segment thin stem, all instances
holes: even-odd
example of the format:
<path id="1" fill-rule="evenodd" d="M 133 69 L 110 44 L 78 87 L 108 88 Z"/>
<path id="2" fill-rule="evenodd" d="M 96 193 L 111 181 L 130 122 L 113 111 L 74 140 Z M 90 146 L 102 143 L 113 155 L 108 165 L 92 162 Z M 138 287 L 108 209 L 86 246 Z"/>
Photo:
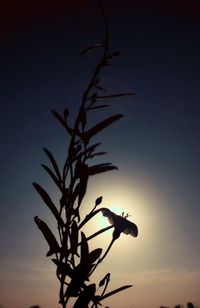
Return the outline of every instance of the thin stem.
<path id="1" fill-rule="evenodd" d="M 92 239 L 102 233 L 105 232 L 114 227 L 114 225 L 112 225 L 107 227 L 106 227 L 96 232 L 87 238 L 85 239 L 88 241 Z M 81 242 L 76 245 L 78 246 L 82 245 L 81 244 Z"/>
<path id="2" fill-rule="evenodd" d="M 87 215 L 86 216 L 83 221 L 82 221 L 78 227 L 80 229 L 93 217 L 105 208 L 101 208 L 99 209 L 94 211 L 94 209 L 97 207 L 93 207 L 95 208 Z"/>
<path id="3" fill-rule="evenodd" d="M 126 93 L 120 93 L 108 95 L 99 95 L 94 98 L 99 99 L 111 99 L 116 97 L 131 96 L 135 95 L 135 93 L 133 92 L 128 93 L 128 92 Z M 91 100 L 93 99 L 92 97 L 88 97 L 87 100 Z"/>
<path id="4" fill-rule="evenodd" d="M 88 241 L 92 239 L 102 233 L 105 232 L 110 229 L 114 227 L 114 225 L 110 225 L 110 226 L 104 228 L 98 231 L 92 235 L 87 238 L 87 242 Z"/>
<path id="5" fill-rule="evenodd" d="M 115 240 L 116 239 L 112 238 L 111 242 L 107 249 L 102 258 L 99 259 L 99 263 L 103 261 L 103 260 L 106 256 L 111 248 Z"/>
<path id="6" fill-rule="evenodd" d="M 110 274 L 106 274 L 108 275 L 106 281 L 104 288 L 101 294 L 101 297 L 104 295 L 109 283 L 110 279 Z"/>
<path id="7" fill-rule="evenodd" d="M 106 54 L 108 50 L 109 38 L 109 29 L 107 17 L 105 13 L 105 11 L 101 0 L 97 0 L 100 10 L 101 14 L 102 14 L 103 20 L 105 31 L 105 52 Z"/>
<path id="8" fill-rule="evenodd" d="M 112 238 L 112 239 L 107 249 L 102 258 L 99 258 L 98 262 L 97 262 L 90 273 L 88 277 L 90 277 L 93 272 L 94 272 L 97 267 L 104 259 L 108 253 L 112 246 L 115 240 L 115 238 Z"/>

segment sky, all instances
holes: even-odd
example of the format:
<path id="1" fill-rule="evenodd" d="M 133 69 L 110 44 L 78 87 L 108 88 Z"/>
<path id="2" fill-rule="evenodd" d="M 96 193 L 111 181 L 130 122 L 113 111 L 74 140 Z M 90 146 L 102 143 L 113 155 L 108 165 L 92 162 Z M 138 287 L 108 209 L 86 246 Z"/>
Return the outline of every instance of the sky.
<path id="1" fill-rule="evenodd" d="M 99 118 L 118 113 L 124 113 L 124 118 L 97 136 L 95 141 L 102 142 L 102 149 L 108 152 L 106 159 L 119 167 L 119 170 L 98 176 L 90 182 L 84 204 L 84 211 L 93 206 L 96 197 L 103 196 L 103 205 L 120 214 L 124 211 L 132 215 L 129 219 L 137 224 L 139 231 L 137 239 L 122 234 L 105 261 L 99 268 L 94 279 L 101 279 L 107 272 L 111 272 L 111 289 L 127 284 L 133 284 L 133 288 L 120 293 L 104 304 L 114 308 L 154 308 L 162 306 L 173 307 L 190 301 L 200 308 L 199 288 L 200 284 L 200 189 L 200 57 L 200 5 L 197 0 L 183 1 L 129 1 L 106 0 L 105 4 L 110 30 L 110 47 L 112 51 L 122 51 L 102 77 L 103 83 L 112 92 L 135 92 L 136 96 L 115 100 L 105 114 L 99 111 Z M 33 220 L 35 214 L 51 223 L 51 216 L 32 186 L 32 182 L 39 182 L 56 199 L 58 194 L 54 186 L 41 167 L 41 163 L 47 162 L 42 147 L 48 147 L 62 164 L 68 142 L 62 129 L 50 113 L 53 108 L 61 113 L 65 106 L 69 108 L 72 123 L 76 115 L 81 97 L 99 55 L 94 53 L 80 58 L 82 50 L 103 39 L 103 24 L 96 2 L 91 0 L 46 1 L 9 1 L 0 3 L 0 80 L 0 123 L 1 127 L 0 142 L 1 171 L 0 178 L 0 243 L 0 306 L 6 308 L 25 308 L 38 304 L 43 308 L 58 308 L 58 285 L 53 264 L 45 256 L 48 247 Z M 87 232 L 108 224 L 102 217 L 97 217 Z M 91 244 L 104 247 L 112 235 L 108 232 L 103 238 Z"/>

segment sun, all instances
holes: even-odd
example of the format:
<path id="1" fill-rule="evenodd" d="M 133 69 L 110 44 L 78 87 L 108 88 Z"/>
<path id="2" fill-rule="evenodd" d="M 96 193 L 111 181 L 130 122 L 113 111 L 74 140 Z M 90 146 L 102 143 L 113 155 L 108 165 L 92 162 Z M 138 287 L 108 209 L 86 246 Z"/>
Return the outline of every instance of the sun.
<path id="1" fill-rule="evenodd" d="M 99 187 L 102 187 L 102 191 L 104 191 L 102 202 L 97 208 L 106 208 L 118 215 L 121 216 L 123 215 L 127 217 L 128 220 L 134 223 L 139 227 L 141 220 L 142 214 L 138 215 L 139 211 L 138 211 L 141 201 L 136 195 L 131 188 L 123 188 L 120 184 L 120 186 L 112 184 L 114 185 L 106 185 L 108 186 L 103 185 L 103 187 L 99 185 Z M 88 235 L 94 234 L 100 230 L 110 226 L 110 224 L 107 217 L 103 216 L 101 210 L 88 224 L 86 231 Z M 95 238 L 95 242 L 101 244 L 111 239 L 112 238 L 113 228 L 111 228 L 99 236 Z M 97 186 L 90 190 L 90 200 L 88 197 L 85 201 L 86 204 L 85 209 L 87 209 L 89 204 L 95 203 L 95 198 L 99 196 L 99 194 L 96 194 Z M 96 195 L 92 201 L 92 199 L 94 194 Z"/>
<path id="2" fill-rule="evenodd" d="M 122 178 L 119 182 L 116 178 L 109 181 L 109 179 L 98 181 L 94 181 L 90 187 L 90 193 L 86 196 L 84 208 L 84 216 L 89 213 L 90 209 L 94 207 L 95 201 L 98 197 L 103 196 L 102 203 L 96 209 L 106 208 L 116 214 L 122 216 L 123 213 L 131 223 L 132 221 L 138 228 L 138 236 L 133 245 L 148 245 L 152 240 L 151 238 L 152 234 L 157 234 L 155 229 L 160 216 L 155 215 L 155 205 L 162 203 L 160 194 L 153 188 L 147 185 L 140 185 L 135 181 L 127 177 L 126 178 L 126 182 Z M 110 224 L 107 217 L 103 216 L 100 210 L 97 215 L 94 216 L 88 224 L 86 231 L 87 235 L 90 236 L 102 229 L 110 226 Z M 101 246 L 112 238 L 113 228 L 112 228 L 94 238 L 94 244 L 97 244 Z M 130 242 L 129 235 L 121 234 L 120 238 L 121 248 L 124 248 L 128 240 Z"/>

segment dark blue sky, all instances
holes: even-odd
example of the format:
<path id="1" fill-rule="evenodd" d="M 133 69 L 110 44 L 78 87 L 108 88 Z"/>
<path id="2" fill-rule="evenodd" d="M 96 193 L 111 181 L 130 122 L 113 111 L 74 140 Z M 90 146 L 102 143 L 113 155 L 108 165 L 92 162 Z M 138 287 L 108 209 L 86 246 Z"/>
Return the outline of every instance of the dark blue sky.
<path id="1" fill-rule="evenodd" d="M 200 28 L 200 7 L 197 0 L 192 0 L 188 3 L 179 1 L 152 1 L 111 1 L 106 1 L 106 10 L 109 18 L 111 49 L 121 51 L 122 55 L 113 61 L 113 65 L 103 75 L 103 82 L 111 92 L 134 91 L 137 96 L 116 100 L 108 110 L 107 115 L 120 112 L 125 113 L 125 119 L 98 136 L 97 141 L 103 141 L 102 149 L 109 151 L 108 159 L 120 167 L 120 172 L 109 176 L 113 182 L 117 176 L 122 179 L 122 185 L 128 181 L 128 186 L 139 187 L 140 193 L 145 195 L 147 186 L 158 201 L 155 207 L 148 207 L 148 199 L 146 206 L 153 216 L 157 218 L 158 227 L 153 226 L 153 232 L 160 235 L 158 247 L 142 251 L 145 255 L 149 253 L 149 260 L 138 254 L 138 271 L 150 269 L 156 271 L 162 269 L 183 269 L 189 275 L 193 271 L 200 272 L 199 254 L 200 210 L 199 204 L 200 166 L 200 44 L 199 40 Z M 23 264 L 31 264 L 32 269 L 43 256 L 41 249 L 43 243 L 40 235 L 33 223 L 33 217 L 38 214 L 44 217 L 49 214 L 42 206 L 30 183 L 37 181 L 53 190 L 51 185 L 40 166 L 45 160 L 41 147 L 46 146 L 53 150 L 62 162 L 67 145 L 62 130 L 53 118 L 50 111 L 54 109 L 61 111 L 67 106 L 71 112 L 72 121 L 76 113 L 82 92 L 89 79 L 93 65 L 98 57 L 95 53 L 80 59 L 79 55 L 84 48 L 102 39 L 103 25 L 95 1 L 86 0 L 62 4 L 31 2 L 29 6 L 24 2 L 2 6 L 0 64 L 0 90 L 1 111 L 0 115 L 1 135 L 1 174 L 0 178 L 1 200 L 0 236 L 1 240 L 0 265 L 4 270 L 0 281 L 1 289 L 6 290 L 12 276 L 12 270 L 17 274 Z M 197 281 L 193 280 L 185 283 L 185 289 L 190 290 L 189 283 L 194 285 L 191 292 L 191 299 L 197 300 Z M 5 290 L 0 296 L 6 307 L 14 308 Z M 26 303 L 18 302 L 16 307 L 26 307 L 31 299 L 31 294 Z M 166 247 L 165 256 L 160 257 L 160 251 Z M 148 218 L 144 210 L 144 222 Z M 163 196 L 163 204 L 158 205 Z M 144 240 L 154 240 L 153 236 Z M 24 268 L 24 278 L 28 274 Z M 51 308 L 47 303 L 44 307 Z M 106 116 L 100 112 L 100 117 Z"/>

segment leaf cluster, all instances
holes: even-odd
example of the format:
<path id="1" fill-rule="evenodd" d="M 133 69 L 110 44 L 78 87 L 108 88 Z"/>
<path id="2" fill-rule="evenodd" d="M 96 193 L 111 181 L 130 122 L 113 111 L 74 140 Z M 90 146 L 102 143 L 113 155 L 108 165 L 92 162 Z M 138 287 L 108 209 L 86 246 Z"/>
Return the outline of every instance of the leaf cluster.
<path id="1" fill-rule="evenodd" d="M 60 283 L 59 302 L 65 308 L 70 298 L 75 298 L 74 308 L 82 308 L 87 307 L 91 303 L 92 307 L 102 306 L 101 301 L 110 296 L 118 292 L 130 287 L 130 284 L 107 293 L 106 292 L 110 279 L 109 273 L 100 281 L 98 288 L 95 283 L 90 283 L 90 277 L 98 265 L 104 258 L 105 254 L 102 257 L 102 248 L 97 248 L 91 251 L 88 244 L 89 240 L 101 234 L 113 225 L 101 230 L 91 235 L 87 238 L 81 228 L 103 209 L 98 207 L 102 202 L 102 196 L 98 197 L 95 202 L 94 207 L 88 213 L 84 219 L 81 218 L 80 210 L 83 200 L 88 188 L 88 182 L 90 177 L 103 173 L 117 169 L 117 167 L 108 162 L 96 164 L 92 163 L 94 158 L 102 156 L 107 153 L 99 149 L 102 143 L 96 143 L 93 139 L 102 131 L 122 118 L 123 114 L 115 114 L 105 118 L 91 127 L 88 122 L 88 115 L 96 112 L 100 109 L 105 109 L 110 105 L 103 102 L 114 98 L 134 94 L 132 93 L 119 93 L 109 94 L 107 90 L 101 83 L 101 74 L 120 53 L 109 51 L 109 40 L 107 20 L 100 0 L 98 1 L 99 7 L 104 21 L 105 29 L 105 37 L 103 41 L 87 48 L 80 55 L 85 56 L 99 48 L 102 48 L 102 55 L 83 94 L 79 110 L 72 127 L 69 124 L 70 111 L 67 107 L 61 114 L 54 110 L 51 112 L 66 132 L 69 142 L 66 158 L 62 167 L 60 168 L 54 155 L 49 149 L 43 148 L 51 166 L 41 164 L 55 184 L 60 194 L 60 199 L 59 204 L 55 204 L 45 189 L 37 183 L 33 183 L 34 187 L 43 200 L 44 204 L 48 207 L 55 219 L 58 231 L 58 236 L 55 235 L 45 221 L 44 221 L 37 216 L 33 219 L 45 238 L 49 246 L 47 256 L 52 258 L 53 263 L 56 267 L 56 274 Z"/>

